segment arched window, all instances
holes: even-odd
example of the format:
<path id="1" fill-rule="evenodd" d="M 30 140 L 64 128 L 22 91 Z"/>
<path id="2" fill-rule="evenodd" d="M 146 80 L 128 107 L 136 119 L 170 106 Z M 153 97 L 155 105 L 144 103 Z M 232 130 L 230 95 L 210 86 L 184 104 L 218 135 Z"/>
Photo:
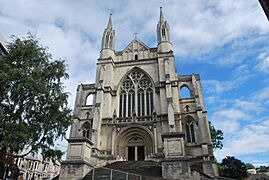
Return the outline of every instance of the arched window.
<path id="1" fill-rule="evenodd" d="M 135 54 L 135 60 L 138 60 L 138 56 L 139 55 Z"/>
<path id="2" fill-rule="evenodd" d="M 190 143 L 195 143 L 195 131 L 194 126 L 195 128 L 194 122 L 190 120 L 189 119 L 186 123 L 186 132 L 187 142 Z"/>
<path id="3" fill-rule="evenodd" d="M 123 82 L 121 86 L 120 94 L 119 99 L 119 117 L 122 118 L 126 118 L 131 117 L 135 113 L 139 118 L 140 116 L 139 120 L 143 120 L 145 116 L 150 116 L 152 115 L 153 107 L 153 91 L 152 84 L 149 78 L 142 72 L 137 70 L 129 74 Z"/>
<path id="4" fill-rule="evenodd" d="M 86 119 L 89 119 L 91 114 L 90 112 L 86 112 L 85 115 L 86 115 Z"/>
<path id="5" fill-rule="evenodd" d="M 86 99 L 86 101 L 85 105 L 92 105 L 93 101 L 93 95 L 91 94 L 89 94 Z"/>
<path id="6" fill-rule="evenodd" d="M 183 86 L 182 88 L 181 86 L 180 92 L 181 98 L 191 98 L 191 94 L 189 88 L 185 86 Z"/>
<path id="7" fill-rule="evenodd" d="M 165 37 L 166 33 L 165 32 L 165 28 L 162 28 L 161 32 L 162 30 L 162 36 Z"/>
<path id="8" fill-rule="evenodd" d="M 185 111 L 188 112 L 190 111 L 190 106 L 188 105 L 185 106 Z"/>
<path id="9" fill-rule="evenodd" d="M 82 136 L 85 137 L 89 139 L 91 139 L 91 131 L 92 127 L 91 129 L 91 124 L 87 122 L 83 124 L 82 129 Z"/>

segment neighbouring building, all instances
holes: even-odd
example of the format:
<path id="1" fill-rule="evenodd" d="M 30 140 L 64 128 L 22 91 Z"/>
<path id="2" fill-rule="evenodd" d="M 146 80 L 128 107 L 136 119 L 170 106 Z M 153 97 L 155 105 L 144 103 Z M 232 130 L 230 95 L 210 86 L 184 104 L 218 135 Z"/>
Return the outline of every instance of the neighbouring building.
<path id="1" fill-rule="evenodd" d="M 257 172 L 255 168 L 253 169 L 249 169 L 246 171 L 250 174 L 256 174 Z"/>
<path id="2" fill-rule="evenodd" d="M 200 178 L 199 173 L 205 176 L 214 178 L 218 175 L 215 166 L 207 114 L 202 93 L 201 80 L 199 74 L 185 75 L 178 75 L 175 66 L 175 60 L 170 34 L 170 27 L 164 16 L 161 8 L 159 21 L 157 25 L 157 38 L 156 47 L 149 47 L 136 37 L 121 51 L 115 51 L 115 31 L 112 26 L 111 15 L 103 35 L 100 56 L 97 61 L 96 80 L 94 84 L 80 84 L 77 89 L 74 112 L 74 120 L 68 141 L 67 160 L 61 164 L 61 170 L 60 179 L 79 179 L 83 177 L 93 168 L 117 161 L 137 161 L 152 160 L 162 163 L 162 176 L 166 179 L 195 179 L 194 176 Z"/>
<path id="3" fill-rule="evenodd" d="M 28 180 L 34 179 L 37 180 L 50 180 L 59 175 L 60 171 L 60 163 L 58 162 L 53 163 L 52 160 L 48 159 L 42 159 L 44 158 L 40 155 L 28 155 L 28 156 L 21 158 L 19 158 L 15 161 L 18 163 L 16 163 L 19 170 L 20 175 L 22 175 L 23 179 Z"/>
<path id="4" fill-rule="evenodd" d="M 269 0 L 259 0 L 260 3 L 263 9 L 263 11 L 264 11 L 267 18 L 269 21 Z"/>
<path id="5" fill-rule="evenodd" d="M 265 173 L 256 173 L 258 174 L 253 174 L 246 179 L 248 180 L 269 180 L 269 175 L 268 175 Z"/>
<path id="6" fill-rule="evenodd" d="M 7 47 L 6 46 L 7 44 L 4 38 L 0 32 L 0 57 L 7 53 Z"/>

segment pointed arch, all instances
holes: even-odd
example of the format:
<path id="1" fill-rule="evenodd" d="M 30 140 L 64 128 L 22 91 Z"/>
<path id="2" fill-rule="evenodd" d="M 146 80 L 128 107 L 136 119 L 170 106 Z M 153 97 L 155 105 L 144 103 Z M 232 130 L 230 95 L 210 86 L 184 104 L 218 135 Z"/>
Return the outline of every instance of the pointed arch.
<path id="1" fill-rule="evenodd" d="M 93 104 L 93 94 L 89 94 L 86 98 L 85 103 L 86 106 L 89 106 Z"/>
<path id="2" fill-rule="evenodd" d="M 129 75 L 133 72 L 136 71 L 140 71 L 146 75 L 150 80 L 150 81 L 152 84 L 154 88 L 156 86 L 153 79 L 147 72 L 140 68 L 136 66 L 137 67 L 134 67 L 125 73 L 119 82 L 118 86 L 117 87 L 118 90 L 120 90 L 120 87 L 123 82 L 128 76 Z"/>
<path id="3" fill-rule="evenodd" d="M 185 125 L 186 137 L 187 143 L 196 143 L 196 138 L 197 140 L 196 135 L 197 134 L 196 131 L 197 127 L 196 122 L 194 118 L 191 116 L 189 115 L 185 117 Z"/>
<path id="4" fill-rule="evenodd" d="M 92 128 L 92 124 L 87 121 L 88 122 L 83 123 L 82 127 L 81 125 L 82 137 L 87 137 L 85 138 L 91 139 Z"/>
<path id="5" fill-rule="evenodd" d="M 149 75 L 146 72 L 139 68 L 135 67 L 125 74 L 125 75 L 121 80 L 118 88 L 119 100 L 119 112 L 119 118 L 123 118 L 131 120 L 131 118 L 135 113 L 139 118 L 141 120 L 145 120 L 146 118 L 144 117 L 152 116 L 154 102 L 153 101 L 154 97 L 153 99 L 154 86 L 153 81 Z"/>
<path id="6" fill-rule="evenodd" d="M 180 89 L 180 98 L 191 98 L 192 97 L 190 89 L 187 85 L 185 85 L 185 84 L 181 86 Z"/>

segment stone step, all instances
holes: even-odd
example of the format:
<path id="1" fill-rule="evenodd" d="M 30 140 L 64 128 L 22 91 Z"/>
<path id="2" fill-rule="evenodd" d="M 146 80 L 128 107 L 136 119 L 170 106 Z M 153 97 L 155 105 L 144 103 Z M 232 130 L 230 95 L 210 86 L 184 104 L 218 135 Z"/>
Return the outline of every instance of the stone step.
<path id="1" fill-rule="evenodd" d="M 144 176 L 150 176 L 157 177 L 161 177 L 161 166 L 159 163 L 151 161 L 123 161 L 121 162 L 117 162 L 104 166 L 108 168 L 109 168 L 123 171 L 133 173 L 140 174 Z"/>
<path id="2" fill-rule="evenodd" d="M 121 162 L 117 162 L 110 164 L 109 164 L 103 167 L 97 168 L 94 171 L 94 180 L 106 180 L 106 179 L 110 180 L 111 173 L 111 169 L 113 169 L 112 174 L 112 179 L 119 180 L 139 180 L 139 176 L 136 176 L 132 174 L 128 174 L 128 178 L 124 172 L 137 174 L 141 175 L 143 180 L 163 180 L 161 173 L 161 166 L 159 163 L 151 161 L 119 161 Z M 93 175 L 93 171 L 92 171 L 86 175 L 83 179 L 84 180 L 92 180 Z"/>

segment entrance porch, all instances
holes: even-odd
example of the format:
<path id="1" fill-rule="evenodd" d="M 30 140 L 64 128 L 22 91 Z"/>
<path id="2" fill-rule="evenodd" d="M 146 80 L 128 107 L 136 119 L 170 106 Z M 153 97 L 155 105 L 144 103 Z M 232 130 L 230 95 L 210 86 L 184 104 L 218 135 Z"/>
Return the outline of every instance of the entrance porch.
<path id="1" fill-rule="evenodd" d="M 115 144 L 115 152 L 114 150 L 115 155 L 118 155 L 129 161 L 144 161 L 147 156 L 153 153 L 153 141 L 151 132 L 146 128 L 142 126 L 138 125 L 135 127 L 128 127 L 123 129 L 117 134 Z"/>

